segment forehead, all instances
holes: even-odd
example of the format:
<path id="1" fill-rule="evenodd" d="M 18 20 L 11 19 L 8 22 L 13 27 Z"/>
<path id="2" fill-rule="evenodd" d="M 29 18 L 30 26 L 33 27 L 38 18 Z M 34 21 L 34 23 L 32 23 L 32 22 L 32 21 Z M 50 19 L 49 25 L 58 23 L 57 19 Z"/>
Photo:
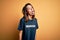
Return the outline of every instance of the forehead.
<path id="1" fill-rule="evenodd" d="M 33 8 L 32 5 L 27 5 L 27 8 Z"/>

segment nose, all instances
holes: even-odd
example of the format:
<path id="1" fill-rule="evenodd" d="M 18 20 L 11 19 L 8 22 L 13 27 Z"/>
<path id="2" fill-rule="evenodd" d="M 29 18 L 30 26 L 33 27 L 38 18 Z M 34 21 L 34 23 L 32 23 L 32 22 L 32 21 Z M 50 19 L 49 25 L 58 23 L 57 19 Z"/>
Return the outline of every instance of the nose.
<path id="1" fill-rule="evenodd" d="M 32 14 L 35 14 L 35 12 L 36 11 L 32 10 Z"/>
<path id="2" fill-rule="evenodd" d="M 33 8 L 32 7 L 32 12 L 35 12 Z"/>

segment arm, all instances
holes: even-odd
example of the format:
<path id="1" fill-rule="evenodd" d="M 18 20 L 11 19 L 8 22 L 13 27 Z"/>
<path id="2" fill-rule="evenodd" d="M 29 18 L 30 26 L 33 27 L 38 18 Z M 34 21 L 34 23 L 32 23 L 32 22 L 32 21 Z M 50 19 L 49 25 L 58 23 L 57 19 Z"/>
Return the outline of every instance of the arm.
<path id="1" fill-rule="evenodd" d="M 23 19 L 21 19 L 18 26 L 19 34 L 19 40 L 22 40 L 22 37 L 23 27 L 24 23 L 23 25 Z"/>
<path id="2" fill-rule="evenodd" d="M 22 40 L 22 30 L 20 30 L 19 33 L 19 40 Z"/>

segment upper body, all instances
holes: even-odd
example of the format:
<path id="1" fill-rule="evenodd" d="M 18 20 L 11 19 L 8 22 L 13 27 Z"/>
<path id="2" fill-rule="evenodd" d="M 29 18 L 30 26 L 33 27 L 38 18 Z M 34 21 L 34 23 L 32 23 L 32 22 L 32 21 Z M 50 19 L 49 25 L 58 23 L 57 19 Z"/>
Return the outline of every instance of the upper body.
<path id="1" fill-rule="evenodd" d="M 38 25 L 37 20 L 35 17 L 35 11 L 33 7 L 30 3 L 27 3 L 23 8 L 23 10 L 22 11 L 24 16 L 20 19 L 19 26 L 18 25 L 19 35 L 19 40 L 35 40 L 36 29 L 38 29 Z"/>
<path id="2" fill-rule="evenodd" d="M 29 21 L 27 22 L 26 23 L 24 18 L 21 18 L 20 23 L 18 28 L 19 32 L 20 30 L 24 31 L 22 33 L 22 40 L 35 40 L 36 29 L 38 29 L 38 26 L 37 19 L 35 18 L 31 20 L 27 20 Z"/>

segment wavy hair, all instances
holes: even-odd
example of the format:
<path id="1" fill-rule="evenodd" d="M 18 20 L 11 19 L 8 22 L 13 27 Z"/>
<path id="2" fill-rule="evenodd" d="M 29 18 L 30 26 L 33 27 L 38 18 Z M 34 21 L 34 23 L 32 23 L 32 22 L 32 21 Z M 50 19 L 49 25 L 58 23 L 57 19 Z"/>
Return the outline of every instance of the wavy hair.
<path id="1" fill-rule="evenodd" d="M 30 19 L 28 18 L 27 7 L 28 5 L 31 5 L 33 9 L 34 9 L 33 7 L 32 4 L 29 3 L 25 4 L 25 6 L 23 7 L 22 11 L 26 22 Z M 35 15 L 32 15 L 32 20 L 35 17 Z M 35 11 L 35 10 L 34 10 Z"/>

